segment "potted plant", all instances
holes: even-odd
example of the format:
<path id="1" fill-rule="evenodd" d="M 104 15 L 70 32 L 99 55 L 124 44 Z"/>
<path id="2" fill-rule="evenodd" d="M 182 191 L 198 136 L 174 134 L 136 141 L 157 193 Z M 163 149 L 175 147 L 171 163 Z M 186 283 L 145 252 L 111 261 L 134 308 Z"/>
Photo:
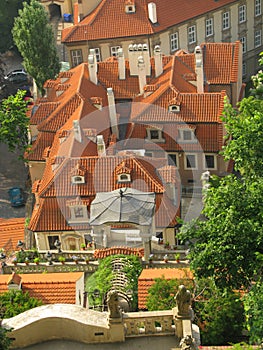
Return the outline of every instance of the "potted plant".
<path id="1" fill-rule="evenodd" d="M 65 258 L 64 256 L 59 256 L 58 261 L 59 259 L 59 263 L 60 261 L 63 265 L 64 264 L 66 259 Z"/>
<path id="2" fill-rule="evenodd" d="M 26 265 L 29 265 L 30 260 L 27 256 L 25 259 L 26 260 L 24 260 Z"/>
<path id="3" fill-rule="evenodd" d="M 164 256 L 164 262 L 167 263 L 168 263 L 168 255 L 166 253 Z"/>
<path id="4" fill-rule="evenodd" d="M 79 257 L 75 255 L 74 256 L 73 254 L 72 259 L 77 265 L 79 261 Z"/>
<path id="5" fill-rule="evenodd" d="M 165 244 L 165 248 L 169 249 L 170 248 L 170 244 L 169 241 L 166 241 Z"/>
<path id="6" fill-rule="evenodd" d="M 87 255 L 84 259 L 87 265 L 88 264 L 89 264 L 90 259 Z"/>
<path id="7" fill-rule="evenodd" d="M 17 263 L 17 258 L 16 256 L 13 260 L 13 263 L 16 267 Z"/>
<path id="8" fill-rule="evenodd" d="M 149 257 L 149 264 L 152 264 L 153 258 L 154 257 L 153 254 L 150 254 Z"/>
<path id="9" fill-rule="evenodd" d="M 176 254 L 175 255 L 175 259 L 178 264 L 180 261 L 180 254 L 178 253 Z"/>
<path id="10" fill-rule="evenodd" d="M 86 250 L 86 247 L 85 243 L 81 243 L 80 248 L 81 246 L 81 250 Z"/>
<path id="11" fill-rule="evenodd" d="M 34 259 L 34 263 L 36 263 L 36 265 L 39 265 L 40 259 L 39 257 L 35 257 Z"/>

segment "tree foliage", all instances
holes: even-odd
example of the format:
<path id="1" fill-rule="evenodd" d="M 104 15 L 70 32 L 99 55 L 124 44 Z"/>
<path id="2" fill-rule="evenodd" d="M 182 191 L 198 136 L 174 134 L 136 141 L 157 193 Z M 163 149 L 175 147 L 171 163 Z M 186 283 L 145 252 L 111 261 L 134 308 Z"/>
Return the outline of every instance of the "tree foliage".
<path id="1" fill-rule="evenodd" d="M 0 52 L 4 53 L 5 51 L 13 49 L 14 43 L 13 44 L 12 30 L 14 22 L 14 18 L 18 15 L 18 10 L 22 8 L 22 4 L 23 0 L 1 0 L 0 3 L 0 24 L 1 22 L 0 31 L 0 37 L 5 39 L 0 41 Z M 29 0 L 25 1 L 29 2 Z"/>
<path id="2" fill-rule="evenodd" d="M 26 92 L 19 90 L 16 95 L 12 95 L 7 98 L 3 100 L 0 106 L 0 142 L 6 143 L 10 151 L 21 150 L 22 154 L 27 147 L 28 143 L 28 131 L 29 119 L 26 114 L 27 110 L 27 102 L 23 98 Z"/>
<path id="3" fill-rule="evenodd" d="M 29 292 L 17 291 L 12 290 L 7 292 L 0 295 L 0 317 L 1 319 L 14 317 L 15 316 L 23 312 L 38 306 L 42 305 L 41 301 L 35 298 L 30 297 L 28 293 Z"/>
<path id="4" fill-rule="evenodd" d="M 30 76 L 34 79 L 39 90 L 43 94 L 44 92 L 43 85 L 46 80 L 55 78 L 60 69 L 59 60 L 55 43 L 55 40 L 51 25 L 49 23 L 47 14 L 43 6 L 36 0 L 31 0 L 29 4 L 25 2 L 23 4 L 23 9 L 19 11 L 19 16 L 14 20 L 13 35 L 14 41 L 23 59 L 23 65 Z"/>
<path id="5" fill-rule="evenodd" d="M 246 326 L 249 333 L 251 343 L 261 344 L 263 339 L 263 316 L 262 312 L 263 308 L 263 285 L 262 280 L 253 285 L 249 293 L 244 296 L 244 304 L 246 319 Z"/>
<path id="6" fill-rule="evenodd" d="M 197 281 L 193 306 L 195 315 L 195 321 L 198 325 L 200 327 L 201 339 L 203 345 L 224 345 L 230 342 L 236 342 L 241 339 L 244 322 L 244 310 L 242 300 L 240 294 L 232 291 L 219 289 L 216 287 L 212 279 L 202 279 Z"/>
<path id="7" fill-rule="evenodd" d="M 11 346 L 13 340 L 7 335 L 12 331 L 9 329 L 7 329 L 0 327 L 0 350 L 9 350 Z"/>

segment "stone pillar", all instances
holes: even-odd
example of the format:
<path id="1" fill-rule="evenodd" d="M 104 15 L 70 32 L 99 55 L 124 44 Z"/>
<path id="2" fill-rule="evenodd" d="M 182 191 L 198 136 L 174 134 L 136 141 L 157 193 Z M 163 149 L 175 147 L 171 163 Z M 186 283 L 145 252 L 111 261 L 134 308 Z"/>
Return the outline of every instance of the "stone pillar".
<path id="1" fill-rule="evenodd" d="M 103 246 L 103 235 L 104 231 L 101 227 L 97 226 L 99 227 L 93 227 L 93 234 L 95 246 L 97 248 L 102 248 Z"/>
<path id="2" fill-rule="evenodd" d="M 144 250 L 144 260 L 147 261 L 149 260 L 149 256 L 151 253 L 151 228 L 147 226 L 140 226 L 140 236 L 142 239 Z"/>

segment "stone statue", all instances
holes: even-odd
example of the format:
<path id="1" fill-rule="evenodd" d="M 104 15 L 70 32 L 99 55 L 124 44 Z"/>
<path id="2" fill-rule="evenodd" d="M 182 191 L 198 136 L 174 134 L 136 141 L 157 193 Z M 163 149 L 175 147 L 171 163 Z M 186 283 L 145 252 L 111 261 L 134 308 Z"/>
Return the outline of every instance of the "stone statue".
<path id="1" fill-rule="evenodd" d="M 182 338 L 180 342 L 180 346 L 182 350 L 195 350 L 196 348 L 194 340 L 192 337 L 193 336 L 188 335 L 183 338 Z"/>
<path id="2" fill-rule="evenodd" d="M 115 290 L 111 290 L 107 295 L 107 302 L 109 313 L 109 317 L 112 318 L 120 318 L 121 316 L 119 304 L 118 292 Z"/>
<path id="3" fill-rule="evenodd" d="M 177 305 L 178 311 L 178 315 L 190 316 L 190 311 L 191 295 L 190 291 L 186 289 L 187 288 L 183 285 L 181 285 L 180 284 L 179 289 L 175 297 L 175 300 Z"/>

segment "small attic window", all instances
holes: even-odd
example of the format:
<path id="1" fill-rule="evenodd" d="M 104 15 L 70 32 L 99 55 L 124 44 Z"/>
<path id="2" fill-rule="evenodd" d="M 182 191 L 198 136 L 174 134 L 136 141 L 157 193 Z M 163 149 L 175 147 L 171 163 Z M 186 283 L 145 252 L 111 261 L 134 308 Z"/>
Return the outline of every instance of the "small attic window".
<path id="1" fill-rule="evenodd" d="M 118 183 L 127 182 L 131 182 L 131 175 L 126 173 L 121 174 L 117 175 L 117 179 Z"/>
<path id="2" fill-rule="evenodd" d="M 168 110 L 170 110 L 168 111 L 172 113 L 176 113 L 180 112 L 180 106 L 178 105 L 169 105 Z"/>
<path id="3" fill-rule="evenodd" d="M 85 180 L 84 176 L 72 176 L 72 183 L 75 184 L 85 183 Z"/>
<path id="4" fill-rule="evenodd" d="M 125 12 L 128 14 L 135 13 L 135 5 L 133 4 L 126 4 L 125 7 Z"/>

